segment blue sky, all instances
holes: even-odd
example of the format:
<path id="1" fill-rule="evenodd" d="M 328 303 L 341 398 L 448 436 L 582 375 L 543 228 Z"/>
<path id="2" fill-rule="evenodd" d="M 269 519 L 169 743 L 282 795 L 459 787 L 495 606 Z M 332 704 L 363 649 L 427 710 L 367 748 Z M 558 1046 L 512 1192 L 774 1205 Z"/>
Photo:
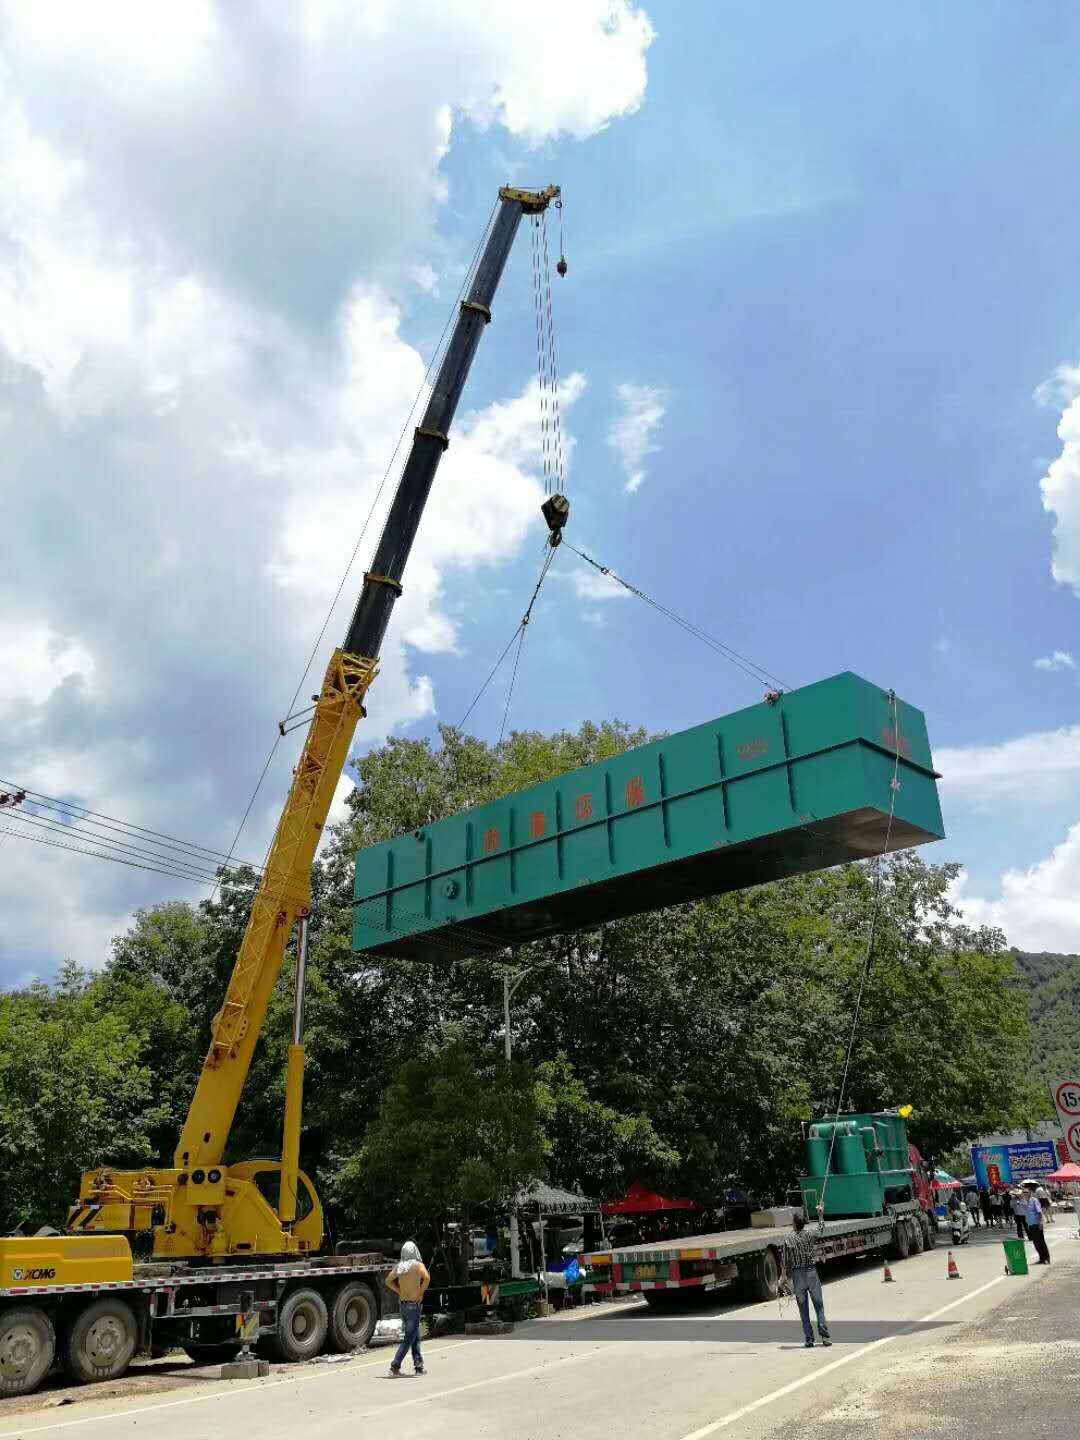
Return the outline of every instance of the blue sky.
<path id="1" fill-rule="evenodd" d="M 373 32 L 338 6 L 339 35 L 234 34 L 216 6 L 193 7 L 166 43 L 144 33 L 138 84 L 108 89 L 99 75 L 109 36 L 8 18 L 0 129 L 21 182 L 0 221 L 17 276 L 0 295 L 0 405 L 11 442 L 0 456 L 0 491 L 22 544 L 3 608 L 30 627 L 0 629 L 0 651 L 13 667 L 4 777 L 214 846 L 230 837 L 468 258 L 500 182 L 563 185 L 568 277 L 554 291 L 560 373 L 585 377 L 569 395 L 571 540 L 795 686 L 850 667 L 924 708 L 941 769 L 948 839 L 926 856 L 963 862 L 962 904 L 1028 947 L 1080 949 L 1080 731 L 1077 726 L 1080 450 L 1080 284 L 1076 257 L 1079 16 L 1048 4 L 864 7 L 570 4 L 540 23 L 527 8 L 407 4 Z M 360 745 L 458 720 L 514 626 L 539 567 L 529 244 L 522 233 L 475 366 L 424 543 Z M 546 729 L 610 716 L 673 731 L 758 699 L 761 688 L 633 600 L 583 597 L 564 552 L 529 628 L 510 724 Z M 0 849 L 0 887 L 21 917 L 0 946 L 0 974 L 9 981 L 52 968 L 64 953 L 94 964 L 135 905 L 199 890 L 8 840 Z M 610 442 L 633 394 L 652 416 L 637 463 Z M 251 823 L 250 854 L 270 833 L 291 756 L 283 754 Z M 498 735 L 503 676 L 471 719 L 478 734 Z M 281 109 L 280 133 L 264 136 L 255 113 L 260 92 Z M 254 100 L 238 103 L 234 67 L 243 63 Z M 118 0 L 101 25 L 132 21 Z M 1054 462 L 1051 514 L 1039 487 Z"/>

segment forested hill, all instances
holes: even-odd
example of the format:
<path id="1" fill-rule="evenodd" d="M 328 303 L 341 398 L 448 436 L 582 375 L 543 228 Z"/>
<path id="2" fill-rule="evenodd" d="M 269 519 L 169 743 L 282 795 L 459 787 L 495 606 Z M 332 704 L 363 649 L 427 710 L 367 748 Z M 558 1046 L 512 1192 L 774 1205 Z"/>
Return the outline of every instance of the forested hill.
<path id="1" fill-rule="evenodd" d="M 1031 1031 L 1031 1075 L 1040 1085 L 1066 1072 L 1075 1073 L 1080 1067 L 1080 954 L 1028 953 L 1016 951 L 1015 956 L 1016 970 L 1029 992 Z"/>

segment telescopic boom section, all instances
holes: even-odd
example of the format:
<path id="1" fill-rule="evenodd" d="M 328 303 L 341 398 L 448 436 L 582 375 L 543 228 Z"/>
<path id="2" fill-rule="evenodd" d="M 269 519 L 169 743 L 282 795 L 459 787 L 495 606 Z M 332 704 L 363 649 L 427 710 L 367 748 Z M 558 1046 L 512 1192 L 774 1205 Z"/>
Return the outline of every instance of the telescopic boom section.
<path id="1" fill-rule="evenodd" d="M 406 463 L 344 643 L 331 658 L 221 1010 L 215 1019 L 210 1046 L 173 1163 L 180 1169 L 221 1163 L 254 1050 L 295 922 L 310 911 L 310 871 L 339 777 L 343 770 L 366 692 L 376 674 L 378 656 L 395 600 L 400 595 L 405 567 L 482 331 L 491 318 L 491 305 L 523 214 L 541 213 L 561 192 L 553 186 L 539 192 L 503 187 L 496 219 L 467 294 Z"/>

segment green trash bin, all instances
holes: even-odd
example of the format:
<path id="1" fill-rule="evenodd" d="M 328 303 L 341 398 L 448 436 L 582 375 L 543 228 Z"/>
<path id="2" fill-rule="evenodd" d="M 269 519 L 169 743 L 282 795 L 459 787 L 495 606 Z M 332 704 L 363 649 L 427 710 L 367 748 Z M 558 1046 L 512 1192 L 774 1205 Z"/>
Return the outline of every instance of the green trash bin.
<path id="1" fill-rule="evenodd" d="M 1015 1275 L 1028 1275 L 1028 1266 L 1025 1248 L 1025 1242 L 1021 1239 L 1015 1239 L 1007 1239 L 1002 1242 L 1005 1253 L 1006 1267 L 1006 1274 Z"/>

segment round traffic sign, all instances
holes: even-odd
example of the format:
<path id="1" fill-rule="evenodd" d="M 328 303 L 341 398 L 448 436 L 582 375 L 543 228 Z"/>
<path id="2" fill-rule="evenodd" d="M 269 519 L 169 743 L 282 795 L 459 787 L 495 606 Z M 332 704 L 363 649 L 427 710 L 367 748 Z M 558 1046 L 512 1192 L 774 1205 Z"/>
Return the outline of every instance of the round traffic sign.
<path id="1" fill-rule="evenodd" d="M 1080 1079 L 1073 1079 L 1062 1081 L 1058 1086 L 1055 1093 L 1055 1102 L 1060 1112 L 1065 1115 L 1080 1117 Z"/>
<path id="2" fill-rule="evenodd" d="M 1080 1161 L 1080 1122 L 1076 1122 L 1069 1127 L 1066 1137 L 1067 1145 L 1071 1153 Z"/>

